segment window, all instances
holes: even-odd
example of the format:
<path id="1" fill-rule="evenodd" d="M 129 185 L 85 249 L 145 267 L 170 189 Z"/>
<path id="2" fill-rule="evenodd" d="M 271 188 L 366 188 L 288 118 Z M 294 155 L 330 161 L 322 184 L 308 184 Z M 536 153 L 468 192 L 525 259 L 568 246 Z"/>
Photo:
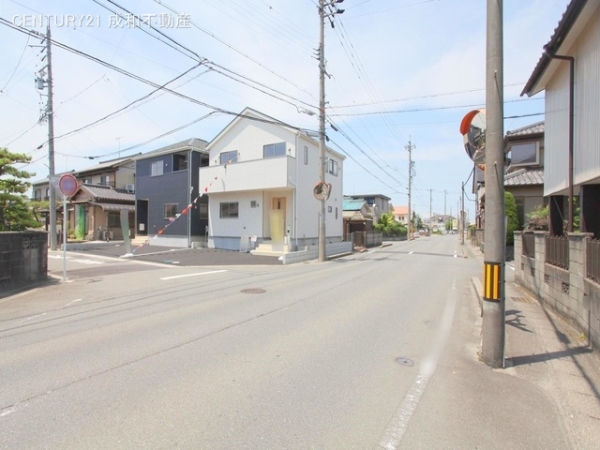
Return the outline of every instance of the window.
<path id="1" fill-rule="evenodd" d="M 239 151 L 236 150 L 232 151 L 228 151 L 220 153 L 220 164 L 223 165 L 229 163 L 233 163 L 237 162 L 238 156 L 238 152 Z"/>
<path id="2" fill-rule="evenodd" d="M 267 158 L 279 156 L 284 156 L 286 149 L 286 142 L 279 142 L 281 143 L 269 144 L 263 146 L 263 158 Z"/>
<path id="3" fill-rule="evenodd" d="M 257 201 L 255 200 L 251 200 L 251 208 L 257 208 L 259 205 Z"/>
<path id="4" fill-rule="evenodd" d="M 100 185 L 105 186 L 110 186 L 111 184 L 109 175 L 102 175 L 100 178 Z"/>
<path id="5" fill-rule="evenodd" d="M 163 161 L 161 160 L 162 161 L 157 161 L 152 163 L 151 166 L 151 176 L 162 176 L 163 174 Z"/>
<path id="6" fill-rule="evenodd" d="M 184 171 L 188 169 L 188 154 L 189 153 L 185 152 L 184 153 L 180 153 L 176 154 L 173 155 L 173 171 Z"/>
<path id="7" fill-rule="evenodd" d="M 178 203 L 166 203 L 168 204 L 164 204 L 164 219 L 168 219 L 175 218 L 177 214 L 178 208 Z"/>
<path id="8" fill-rule="evenodd" d="M 308 147 L 306 146 L 304 146 L 304 164 L 307 165 L 308 165 Z"/>
<path id="9" fill-rule="evenodd" d="M 208 205 L 206 204 L 199 204 L 199 218 L 202 219 L 208 219 Z"/>
<path id="10" fill-rule="evenodd" d="M 220 218 L 238 218 L 238 202 L 232 202 L 230 203 L 220 203 Z"/>
<path id="11" fill-rule="evenodd" d="M 84 178 L 83 183 L 84 184 L 92 184 L 92 179 L 90 178 Z"/>
<path id="12" fill-rule="evenodd" d="M 511 165 L 515 166 L 528 165 L 535 165 L 539 163 L 538 158 L 538 153 L 537 144 L 534 142 L 530 142 L 528 143 L 518 144 L 511 146 Z"/>
<path id="13" fill-rule="evenodd" d="M 328 162 L 327 168 L 327 172 L 336 176 L 338 175 L 338 162 L 330 159 Z"/>
<path id="14" fill-rule="evenodd" d="M 120 213 L 118 212 L 110 211 L 112 212 L 108 212 L 107 225 L 110 228 L 119 228 L 120 226 Z"/>

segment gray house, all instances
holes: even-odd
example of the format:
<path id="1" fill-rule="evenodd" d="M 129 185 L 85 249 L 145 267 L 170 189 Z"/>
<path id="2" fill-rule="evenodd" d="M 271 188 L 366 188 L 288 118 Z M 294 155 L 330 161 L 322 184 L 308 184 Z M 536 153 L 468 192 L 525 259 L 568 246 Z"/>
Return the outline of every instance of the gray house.
<path id="1" fill-rule="evenodd" d="M 209 154 L 205 149 L 207 142 L 197 138 L 192 138 L 144 154 L 136 158 L 136 177 L 135 186 L 136 208 L 136 242 L 149 241 L 151 245 L 157 245 L 179 247 L 192 247 L 193 243 L 205 241 L 206 228 L 208 224 L 208 196 L 199 196 L 199 168 L 208 165 Z"/>

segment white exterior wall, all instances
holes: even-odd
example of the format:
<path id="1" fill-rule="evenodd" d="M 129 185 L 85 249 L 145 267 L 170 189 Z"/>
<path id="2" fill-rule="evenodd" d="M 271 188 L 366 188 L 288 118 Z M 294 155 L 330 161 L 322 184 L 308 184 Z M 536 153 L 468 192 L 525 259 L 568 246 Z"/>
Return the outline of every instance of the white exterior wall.
<path id="1" fill-rule="evenodd" d="M 577 43 L 575 68 L 576 72 L 576 87 L 575 144 L 574 175 L 574 184 L 579 185 L 600 177 L 600 43 L 600 6 L 596 10 Z"/>
<path id="2" fill-rule="evenodd" d="M 254 192 L 237 193 L 226 193 L 211 195 L 209 203 L 209 235 L 224 237 L 239 237 L 245 235 L 263 237 L 262 222 L 263 210 L 269 206 L 263 201 L 262 193 Z M 238 218 L 220 218 L 220 203 L 224 202 L 238 202 L 239 208 Z M 259 206 L 255 208 L 250 207 L 253 200 L 258 202 Z"/>
<path id="3" fill-rule="evenodd" d="M 553 79 L 546 88 L 545 135 L 544 184 L 544 195 L 554 195 L 568 187 L 568 157 L 569 135 L 569 67 L 568 62 L 564 62 L 556 73 Z"/>
<path id="4" fill-rule="evenodd" d="M 575 186 L 600 178 L 600 104 L 600 32 L 600 8 L 598 8 L 572 48 L 567 54 L 575 57 L 575 81 L 574 148 L 573 177 Z M 569 61 L 563 61 L 546 88 L 545 149 L 545 165 L 544 195 L 566 195 L 568 190 L 569 111 Z"/>

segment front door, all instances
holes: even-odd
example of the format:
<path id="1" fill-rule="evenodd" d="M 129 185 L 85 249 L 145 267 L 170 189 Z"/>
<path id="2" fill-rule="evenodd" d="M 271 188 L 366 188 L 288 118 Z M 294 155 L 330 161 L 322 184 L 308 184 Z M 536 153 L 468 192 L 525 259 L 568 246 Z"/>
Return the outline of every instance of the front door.
<path id="1" fill-rule="evenodd" d="M 270 222 L 271 228 L 271 237 L 272 241 L 277 242 L 283 242 L 284 233 L 285 227 L 286 205 L 286 197 L 277 197 L 272 199 L 271 218 Z"/>

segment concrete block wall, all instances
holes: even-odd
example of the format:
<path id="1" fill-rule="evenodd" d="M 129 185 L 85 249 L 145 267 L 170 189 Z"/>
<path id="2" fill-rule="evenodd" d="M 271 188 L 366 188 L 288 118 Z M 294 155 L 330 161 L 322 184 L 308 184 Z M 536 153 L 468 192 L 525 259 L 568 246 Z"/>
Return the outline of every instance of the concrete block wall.
<path id="1" fill-rule="evenodd" d="M 546 232 L 535 232 L 535 258 L 530 258 L 522 255 L 522 232 L 515 232 L 515 281 L 536 295 L 539 300 L 570 322 L 584 333 L 595 348 L 600 348 L 600 285 L 586 278 L 586 240 L 592 236 L 587 233 L 569 233 L 569 269 L 567 270 L 545 263 L 545 240 Z"/>
<path id="2" fill-rule="evenodd" d="M 47 280 L 47 242 L 48 238 L 46 232 L 30 231 L 23 232 L 0 232 L 0 296 L 6 294 L 12 290 L 26 287 Z"/>

